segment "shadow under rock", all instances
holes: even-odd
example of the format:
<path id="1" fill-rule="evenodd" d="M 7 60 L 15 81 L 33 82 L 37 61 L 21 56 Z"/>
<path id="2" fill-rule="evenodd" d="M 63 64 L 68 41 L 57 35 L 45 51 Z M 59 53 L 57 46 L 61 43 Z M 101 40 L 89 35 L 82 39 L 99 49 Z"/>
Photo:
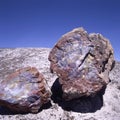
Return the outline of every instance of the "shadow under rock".
<path id="1" fill-rule="evenodd" d="M 0 106 L 0 115 L 14 115 L 16 113 L 14 113 L 7 108 L 3 106 Z"/>
<path id="2" fill-rule="evenodd" d="M 20 114 L 24 115 L 29 113 L 31 112 L 27 112 L 25 113 L 19 112 L 14 112 L 7 108 L 8 107 L 0 106 L 0 115 L 15 115 Z M 45 104 L 39 109 L 38 113 L 45 109 L 49 109 L 52 105 L 50 101 L 49 102 Z M 30 113 L 32 114 L 37 114 L 35 113 Z"/>
<path id="3" fill-rule="evenodd" d="M 96 111 L 100 109 L 101 109 L 101 108 L 103 105 L 103 95 L 105 91 L 106 88 L 104 88 L 97 94 L 93 96 L 85 97 L 81 97 L 81 98 L 68 101 L 65 101 L 62 97 L 63 92 L 62 91 L 62 87 L 59 82 L 59 78 L 57 78 L 55 82 L 54 82 L 52 87 L 51 90 L 53 94 L 51 98 L 52 99 L 54 103 L 56 103 L 64 109 L 64 110 L 77 112 L 84 113 L 91 113 Z"/>

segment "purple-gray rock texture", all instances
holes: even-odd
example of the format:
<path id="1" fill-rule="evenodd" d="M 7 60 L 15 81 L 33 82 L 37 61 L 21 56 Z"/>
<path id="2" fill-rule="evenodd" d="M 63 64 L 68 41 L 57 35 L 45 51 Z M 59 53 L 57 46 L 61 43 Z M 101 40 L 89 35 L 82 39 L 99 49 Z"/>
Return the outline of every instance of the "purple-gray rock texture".
<path id="1" fill-rule="evenodd" d="M 63 97 L 65 100 L 69 100 L 83 96 L 90 96 L 95 94 L 98 92 L 109 83 L 109 73 L 114 63 L 113 49 L 109 41 L 104 37 L 100 34 L 93 33 L 89 34 L 82 28 L 76 28 L 62 36 L 58 42 L 56 44 L 51 51 L 49 55 L 50 67 L 51 71 L 57 74 L 59 78 L 59 81 L 62 86 L 63 93 Z"/>
<path id="2" fill-rule="evenodd" d="M 36 113 L 39 111 L 40 107 L 46 103 L 50 100 L 50 96 L 51 94 L 49 90 L 46 82 L 45 79 L 42 74 L 38 72 L 38 70 L 34 67 L 27 67 L 20 69 L 10 74 L 7 78 L 2 80 L 0 83 L 0 105 L 9 108 L 11 111 L 21 113 L 25 113 L 29 112 Z"/>

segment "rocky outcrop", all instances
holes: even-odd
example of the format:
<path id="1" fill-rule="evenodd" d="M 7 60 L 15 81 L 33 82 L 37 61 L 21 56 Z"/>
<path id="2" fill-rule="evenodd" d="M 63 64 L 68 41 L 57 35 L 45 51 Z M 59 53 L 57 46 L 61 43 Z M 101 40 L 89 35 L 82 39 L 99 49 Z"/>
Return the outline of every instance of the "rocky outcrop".
<path id="1" fill-rule="evenodd" d="M 63 97 L 65 100 L 69 100 L 83 96 L 90 96 L 95 94 L 101 90 L 103 88 L 109 83 L 109 73 L 112 68 L 114 63 L 113 50 L 111 45 L 109 41 L 100 34 L 94 34 L 96 33 L 89 34 L 82 28 L 76 28 L 70 32 L 62 36 L 62 37 L 53 48 L 50 53 L 49 58 L 51 64 L 50 67 L 51 71 L 58 74 L 59 80 L 59 81 L 62 86 L 63 93 Z"/>
<path id="2" fill-rule="evenodd" d="M 46 103 L 50 100 L 50 96 L 51 94 L 48 87 L 46 82 L 45 79 L 42 74 L 38 72 L 38 70 L 34 67 L 26 67 L 21 69 L 20 69 L 9 75 L 8 76 L 6 79 L 2 79 L 0 83 L 0 105 L 9 108 L 11 111 L 21 113 L 25 113 L 29 112 L 36 113 L 39 111 L 40 107 Z"/>
<path id="3" fill-rule="evenodd" d="M 111 82 L 108 84 L 106 89 L 104 95 L 97 94 L 95 97 L 87 98 L 83 98 L 83 97 L 78 100 L 74 100 L 70 102 L 66 101 L 65 101 L 58 96 L 59 95 L 61 94 L 58 84 L 57 76 L 55 74 L 51 74 L 49 69 L 50 63 L 48 60 L 48 56 L 51 49 L 45 48 L 17 48 L 15 49 L 0 49 L 0 81 L 1 81 L 6 78 L 9 74 L 11 74 L 18 69 L 28 67 L 26 66 L 31 66 L 37 68 L 44 76 L 47 82 L 54 93 L 56 97 L 52 96 L 51 103 L 52 104 L 49 103 L 43 106 L 40 111 L 36 114 L 30 114 L 32 113 L 26 114 L 15 114 L 7 109 L 0 106 L 0 119 L 3 120 L 119 120 L 120 118 L 120 73 L 120 62 L 116 62 L 115 66 L 111 72 L 110 71 L 110 76 Z"/>

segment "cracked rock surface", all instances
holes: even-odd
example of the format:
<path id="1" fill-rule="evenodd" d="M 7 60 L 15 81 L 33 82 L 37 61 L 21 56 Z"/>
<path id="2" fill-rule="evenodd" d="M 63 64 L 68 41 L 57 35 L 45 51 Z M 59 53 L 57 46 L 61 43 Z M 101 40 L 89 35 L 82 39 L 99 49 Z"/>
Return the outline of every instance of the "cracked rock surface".
<path id="1" fill-rule="evenodd" d="M 95 94 L 99 91 L 109 83 L 109 73 L 112 68 L 114 61 L 113 53 L 113 49 L 109 41 L 100 34 L 97 34 L 93 33 L 89 34 L 82 28 L 78 28 L 74 29 L 70 32 L 63 35 L 53 48 L 50 53 L 49 55 L 49 59 L 51 64 L 50 68 L 52 72 L 57 73 L 58 77 L 59 77 L 59 81 L 62 86 L 63 94 L 63 98 L 67 100 L 69 100 L 83 96 L 90 96 Z"/>
<path id="2" fill-rule="evenodd" d="M 8 76 L 7 78 L 2 80 L 0 83 L 0 105 L 3 106 L 7 107 L 12 111 L 20 113 L 26 113 L 28 112 L 37 113 L 42 105 L 48 102 L 50 98 L 50 92 L 46 82 L 45 79 L 42 74 L 38 72 L 38 70 L 34 67 L 26 67 L 21 69 L 20 69 L 9 75 Z"/>

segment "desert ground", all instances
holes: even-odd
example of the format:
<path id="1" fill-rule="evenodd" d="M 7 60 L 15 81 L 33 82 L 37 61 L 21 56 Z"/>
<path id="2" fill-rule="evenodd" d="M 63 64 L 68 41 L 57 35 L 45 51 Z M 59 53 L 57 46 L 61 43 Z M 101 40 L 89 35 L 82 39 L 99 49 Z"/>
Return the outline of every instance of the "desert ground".
<path id="1" fill-rule="evenodd" d="M 104 90 L 103 90 L 99 93 L 93 97 L 89 97 L 87 98 L 83 97 L 79 99 L 70 101 L 68 102 L 64 101 L 61 97 L 61 90 L 59 85 L 57 76 L 54 74 L 50 73 L 50 63 L 48 60 L 48 56 L 51 49 L 47 48 L 17 48 L 11 49 L 3 48 L 5 49 L 0 49 L 0 81 L 5 79 L 8 75 L 18 69 L 29 66 L 34 67 L 36 67 L 44 76 L 53 94 L 50 102 L 43 106 L 37 114 L 28 113 L 26 114 L 15 114 L 13 113 L 9 110 L 8 109 L 1 106 L 0 109 L 0 119 L 3 120 L 120 120 L 120 62 L 116 61 L 115 66 L 112 71 L 111 71 L 109 76 L 111 81 Z"/>

